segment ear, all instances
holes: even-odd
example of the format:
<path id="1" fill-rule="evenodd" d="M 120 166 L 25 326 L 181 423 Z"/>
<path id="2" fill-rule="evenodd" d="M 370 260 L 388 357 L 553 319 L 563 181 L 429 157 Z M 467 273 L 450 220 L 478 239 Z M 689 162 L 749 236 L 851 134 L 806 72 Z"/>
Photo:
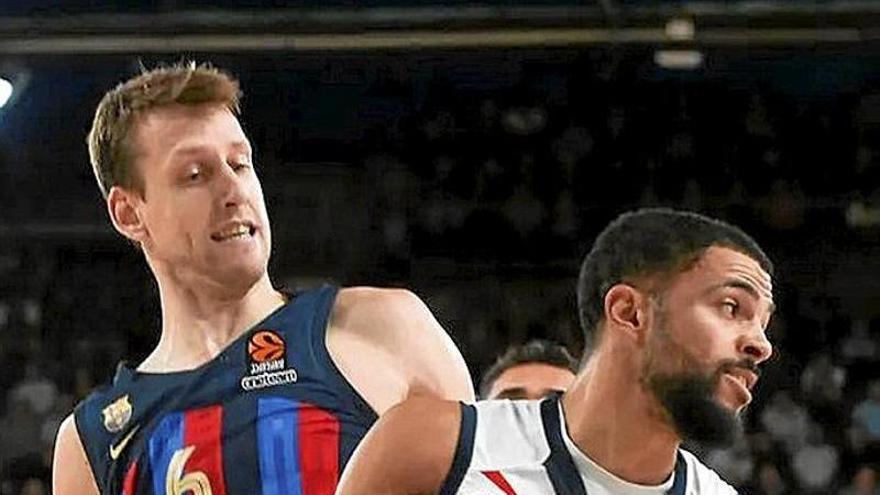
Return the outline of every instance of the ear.
<path id="1" fill-rule="evenodd" d="M 630 285 L 621 283 L 614 286 L 606 292 L 604 303 L 605 319 L 608 326 L 607 330 L 632 339 L 639 342 L 643 342 L 650 324 L 651 314 L 649 310 L 650 300 L 642 291 Z"/>
<path id="2" fill-rule="evenodd" d="M 122 235 L 134 242 L 140 244 L 147 238 L 147 232 L 146 227 L 142 220 L 138 207 L 142 202 L 135 192 L 117 186 L 113 186 L 110 191 L 107 198 L 107 206 L 110 217 L 115 229 Z"/>

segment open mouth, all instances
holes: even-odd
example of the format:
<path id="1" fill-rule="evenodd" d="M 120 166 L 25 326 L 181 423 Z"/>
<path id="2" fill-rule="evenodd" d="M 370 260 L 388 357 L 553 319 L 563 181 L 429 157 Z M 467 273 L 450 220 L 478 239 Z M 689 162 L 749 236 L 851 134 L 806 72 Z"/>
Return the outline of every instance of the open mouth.
<path id="1" fill-rule="evenodd" d="M 749 370 L 741 368 L 734 368 L 725 372 L 725 374 L 741 385 L 744 388 L 749 391 L 753 389 L 758 379 L 758 375 L 755 373 Z"/>
<path id="2" fill-rule="evenodd" d="M 749 389 L 749 387 L 746 379 L 742 376 L 729 373 L 725 375 L 736 382 L 743 388 L 747 390 Z"/>
<path id="3" fill-rule="evenodd" d="M 232 224 L 222 230 L 211 235 L 212 240 L 222 242 L 251 238 L 255 233 L 256 229 L 252 224 L 238 222 L 233 224 Z"/>
<path id="4" fill-rule="evenodd" d="M 735 387 L 740 389 L 740 393 L 744 398 L 746 404 L 752 401 L 752 397 L 751 390 L 754 384 L 747 375 L 740 373 L 724 373 L 723 377 L 730 382 L 733 383 Z"/>

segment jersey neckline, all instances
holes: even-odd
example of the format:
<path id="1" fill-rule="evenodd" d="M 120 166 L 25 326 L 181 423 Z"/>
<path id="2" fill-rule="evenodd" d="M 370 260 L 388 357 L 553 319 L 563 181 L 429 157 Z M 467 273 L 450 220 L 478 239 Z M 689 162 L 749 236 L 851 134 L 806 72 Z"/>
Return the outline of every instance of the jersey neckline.
<path id="1" fill-rule="evenodd" d="M 291 307 L 296 299 L 293 295 L 285 292 L 286 302 L 275 309 L 261 320 L 246 329 L 238 336 L 232 340 L 213 358 L 190 369 L 167 371 L 142 371 L 128 365 L 127 360 L 120 361 L 117 370 L 115 381 L 144 379 L 148 380 L 159 379 L 171 379 L 181 377 L 188 377 L 203 371 L 216 363 L 233 363 L 242 360 L 243 353 L 238 352 L 239 348 L 243 347 L 248 335 L 258 328 L 266 326 L 286 310 Z M 241 355 L 236 357 L 236 353 Z"/>
<path id="2" fill-rule="evenodd" d="M 677 452 L 674 470 L 668 479 L 659 485 L 638 485 L 622 479 L 600 466 L 580 450 L 568 434 L 563 410 L 559 394 L 555 394 L 541 402 L 542 421 L 551 455 L 545 464 L 553 482 L 568 485 L 582 495 L 589 495 L 584 485 L 583 471 L 589 472 L 597 478 L 601 484 L 609 488 L 612 493 L 620 493 L 628 495 L 685 495 L 687 481 L 687 464 L 680 451 Z M 554 473 L 557 480 L 553 481 Z"/>
<path id="3" fill-rule="evenodd" d="M 568 451 L 579 470 L 588 472 L 602 484 L 609 488 L 611 493 L 618 493 L 622 495 L 662 495 L 672 488 L 675 476 L 674 472 L 662 483 L 658 485 L 643 485 L 630 482 L 623 479 L 608 471 L 580 450 L 568 433 L 561 401 L 559 401 L 558 406 L 560 421 L 560 427 L 564 443 Z"/>

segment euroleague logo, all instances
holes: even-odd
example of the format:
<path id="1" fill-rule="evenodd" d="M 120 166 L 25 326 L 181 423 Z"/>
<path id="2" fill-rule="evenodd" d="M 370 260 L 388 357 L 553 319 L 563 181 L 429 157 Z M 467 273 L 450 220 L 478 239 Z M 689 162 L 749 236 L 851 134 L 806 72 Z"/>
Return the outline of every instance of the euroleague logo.
<path id="1" fill-rule="evenodd" d="M 248 391 L 297 382 L 297 374 L 294 369 L 286 367 L 286 344 L 284 340 L 277 332 L 270 330 L 259 330 L 250 337 L 247 348 L 250 363 L 249 376 L 242 377 L 241 386 L 244 390 Z"/>
<path id="2" fill-rule="evenodd" d="M 260 363 L 282 359 L 285 351 L 285 344 L 283 340 L 277 333 L 267 330 L 261 330 L 254 334 L 251 338 L 248 344 L 248 352 L 255 363 Z"/>

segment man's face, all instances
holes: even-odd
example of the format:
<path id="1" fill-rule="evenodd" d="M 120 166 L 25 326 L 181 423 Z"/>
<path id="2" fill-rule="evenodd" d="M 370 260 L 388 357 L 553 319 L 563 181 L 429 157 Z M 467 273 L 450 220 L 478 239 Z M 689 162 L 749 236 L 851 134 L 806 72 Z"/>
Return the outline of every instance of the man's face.
<path id="1" fill-rule="evenodd" d="M 673 278 L 665 289 L 655 323 L 648 337 L 642 380 L 660 403 L 669 419 L 683 437 L 708 443 L 726 443 L 734 438 L 738 415 L 752 401 L 751 391 L 759 376 L 758 365 L 770 357 L 773 349 L 765 334 L 773 309 L 771 277 L 750 257 L 728 248 L 710 247 L 693 267 Z"/>
<path id="2" fill-rule="evenodd" d="M 177 279 L 192 282 L 207 282 L 226 289 L 247 289 L 265 273 L 270 253 L 271 235 L 261 186 L 254 169 L 251 147 L 238 121 L 231 112 L 221 106 L 208 104 L 195 106 L 176 105 L 152 110 L 141 118 L 136 126 L 133 142 L 137 170 L 143 179 L 144 195 L 133 199 L 144 227 L 140 242 L 148 258 Z"/>
<path id="3" fill-rule="evenodd" d="M 525 399 L 529 400 L 540 399 L 554 392 L 564 392 L 576 376 L 569 369 L 542 363 L 523 363 L 511 367 L 502 372 L 493 383 L 489 393 L 487 399 Z"/>

